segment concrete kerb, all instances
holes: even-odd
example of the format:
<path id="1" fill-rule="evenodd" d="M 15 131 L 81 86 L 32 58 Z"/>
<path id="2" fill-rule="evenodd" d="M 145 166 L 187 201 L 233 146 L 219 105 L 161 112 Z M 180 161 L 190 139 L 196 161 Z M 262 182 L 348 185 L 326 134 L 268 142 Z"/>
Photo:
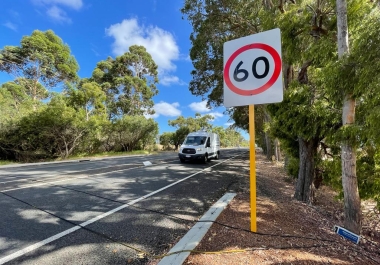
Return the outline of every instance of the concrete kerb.
<path id="1" fill-rule="evenodd" d="M 200 242 L 211 226 L 213 220 L 214 222 L 228 204 L 236 195 L 236 193 L 227 193 L 217 201 L 200 219 L 187 233 L 168 253 L 186 250 L 186 252 L 182 252 L 177 254 L 170 255 L 163 258 L 157 265 L 179 265 L 183 263 L 190 254 L 190 251 L 194 249 Z M 209 220 L 211 222 L 205 222 Z"/>

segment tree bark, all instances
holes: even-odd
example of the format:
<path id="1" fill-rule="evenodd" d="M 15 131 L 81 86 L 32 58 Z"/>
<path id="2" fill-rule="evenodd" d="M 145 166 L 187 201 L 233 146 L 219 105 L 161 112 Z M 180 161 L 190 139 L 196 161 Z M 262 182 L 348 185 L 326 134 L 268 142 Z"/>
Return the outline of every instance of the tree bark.
<path id="1" fill-rule="evenodd" d="M 265 143 L 266 147 L 264 151 L 265 151 L 266 156 L 268 160 L 272 160 L 273 152 L 272 140 L 271 139 L 267 131 L 266 133 L 265 131 L 264 135 L 265 139 Z M 264 114 L 264 121 L 265 123 L 269 123 L 271 119 L 269 114 L 265 109 Z"/>
<path id="2" fill-rule="evenodd" d="M 313 182 L 315 174 L 315 156 L 317 152 L 318 140 L 316 139 L 306 140 L 299 137 L 299 160 L 300 158 L 299 166 L 299 170 L 295 194 L 294 196 L 297 200 L 312 204 L 314 201 L 314 194 L 315 188 Z"/>
<path id="3" fill-rule="evenodd" d="M 280 143 L 280 142 L 276 137 L 275 142 L 275 151 L 276 161 L 281 161 L 282 159 L 281 152 Z"/>
<path id="4" fill-rule="evenodd" d="M 272 142 L 270 137 L 268 133 L 266 131 L 265 134 L 265 139 L 266 149 L 265 147 L 266 156 L 268 160 L 272 160 L 273 151 L 272 148 Z"/>
<path id="5" fill-rule="evenodd" d="M 344 196 L 344 209 L 345 219 L 344 224 L 345 228 L 359 235 L 361 231 L 361 208 L 356 172 L 356 151 L 355 144 L 348 139 L 341 143 L 342 176 L 342 181 Z M 340 58 L 349 53 L 348 31 L 347 14 L 347 4 L 346 0 L 337 0 L 337 14 L 338 46 L 338 54 Z M 352 95 L 353 94 L 346 93 L 343 100 L 343 105 L 342 120 L 343 126 L 349 127 L 354 125 L 355 121 L 355 100 Z"/>
<path id="6" fill-rule="evenodd" d="M 295 77 L 294 69 L 293 66 L 285 63 L 283 63 L 284 73 L 284 90 L 287 90 L 289 86 L 289 85 Z"/>

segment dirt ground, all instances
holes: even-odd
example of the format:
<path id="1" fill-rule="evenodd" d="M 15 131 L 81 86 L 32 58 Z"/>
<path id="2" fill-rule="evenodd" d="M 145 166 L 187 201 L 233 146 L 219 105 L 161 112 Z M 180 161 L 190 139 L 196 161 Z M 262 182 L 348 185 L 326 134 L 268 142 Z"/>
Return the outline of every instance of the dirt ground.
<path id="1" fill-rule="evenodd" d="M 336 193 L 324 185 L 318 190 L 316 195 L 317 201 L 315 205 L 309 205 L 293 200 L 294 188 L 294 181 L 287 176 L 281 164 L 268 161 L 261 153 L 257 153 L 256 158 L 257 186 L 257 233 L 250 233 L 249 158 L 242 160 L 247 175 L 242 184 L 243 188 L 223 212 L 217 220 L 220 224 L 214 223 L 208 232 L 195 250 L 202 252 L 218 252 L 212 254 L 192 253 L 183 264 L 190 265 L 215 265 L 260 264 L 380 264 L 380 215 L 373 202 L 366 201 L 362 202 L 363 216 L 363 228 L 362 237 L 359 244 L 357 245 L 337 235 L 333 230 L 334 225 L 343 226 L 343 204 L 335 199 Z M 219 253 L 222 251 L 232 251 L 229 253 Z"/>

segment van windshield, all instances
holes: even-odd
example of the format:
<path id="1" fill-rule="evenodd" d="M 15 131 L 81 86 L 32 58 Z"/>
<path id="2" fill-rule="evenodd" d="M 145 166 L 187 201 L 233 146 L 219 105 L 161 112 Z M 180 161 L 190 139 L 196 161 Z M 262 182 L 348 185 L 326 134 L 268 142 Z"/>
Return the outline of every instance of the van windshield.
<path id="1" fill-rule="evenodd" d="M 184 144 L 187 145 L 192 145 L 196 146 L 197 145 L 203 145 L 205 142 L 207 138 L 208 137 L 202 136 L 188 136 L 185 141 Z"/>

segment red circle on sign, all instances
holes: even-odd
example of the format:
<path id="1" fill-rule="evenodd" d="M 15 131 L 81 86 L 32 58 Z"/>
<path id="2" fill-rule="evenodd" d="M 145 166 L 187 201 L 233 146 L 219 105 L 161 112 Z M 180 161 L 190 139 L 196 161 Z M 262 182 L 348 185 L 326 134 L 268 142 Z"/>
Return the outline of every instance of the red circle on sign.
<path id="1" fill-rule="evenodd" d="M 268 89 L 275 83 L 279 76 L 281 72 L 281 58 L 277 51 L 272 47 L 266 44 L 260 43 L 253 43 L 242 47 L 235 51 L 227 61 L 223 74 L 226 85 L 230 88 L 230 90 L 240 95 L 247 96 L 260 94 Z M 272 75 L 268 81 L 262 86 L 255 89 L 249 90 L 243 90 L 237 87 L 232 83 L 229 75 L 229 71 L 232 63 L 235 58 L 240 54 L 251 49 L 261 49 L 269 53 L 272 57 L 274 61 L 274 70 Z"/>

